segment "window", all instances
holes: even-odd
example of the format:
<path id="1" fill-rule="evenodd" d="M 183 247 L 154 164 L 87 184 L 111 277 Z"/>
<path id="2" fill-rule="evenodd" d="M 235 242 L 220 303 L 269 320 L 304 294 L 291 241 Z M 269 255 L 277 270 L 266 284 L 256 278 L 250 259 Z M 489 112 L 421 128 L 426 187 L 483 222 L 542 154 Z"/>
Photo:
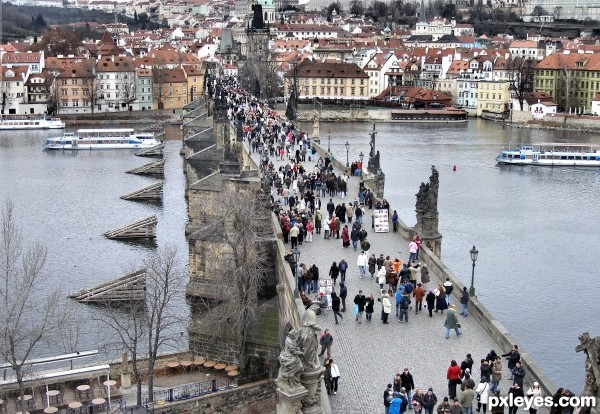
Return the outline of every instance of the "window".
<path id="1" fill-rule="evenodd" d="M 61 91 L 61 95 L 63 96 L 67 96 L 68 94 L 68 90 L 66 89 L 62 89 Z"/>
<path id="2" fill-rule="evenodd" d="M 351 95 L 354 96 L 355 94 L 355 87 L 351 87 Z"/>
<path id="3" fill-rule="evenodd" d="M 78 94 L 79 90 L 74 88 L 73 90 L 72 88 L 72 95 L 74 96 L 78 96 Z"/>
<path id="4" fill-rule="evenodd" d="M 315 95 L 317 94 L 317 88 L 318 87 L 314 86 L 312 88 L 312 94 Z"/>

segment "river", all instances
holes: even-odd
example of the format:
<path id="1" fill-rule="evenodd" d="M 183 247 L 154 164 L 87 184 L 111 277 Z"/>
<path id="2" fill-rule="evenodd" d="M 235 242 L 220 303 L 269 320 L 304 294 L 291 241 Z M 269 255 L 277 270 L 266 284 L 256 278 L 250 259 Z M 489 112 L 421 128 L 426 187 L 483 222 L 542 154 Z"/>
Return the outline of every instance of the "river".
<path id="1" fill-rule="evenodd" d="M 429 179 L 431 165 L 436 165 L 440 174 L 439 205 L 443 260 L 466 285 L 470 285 L 471 265 L 469 251 L 475 244 L 480 252 L 475 271 L 477 296 L 527 350 L 555 384 L 580 392 L 583 384 L 584 356 L 574 351 L 580 333 L 587 330 L 594 336 L 599 335 L 600 302 L 597 298 L 596 253 L 600 244 L 600 224 L 597 203 L 600 192 L 600 169 L 497 166 L 494 157 L 500 149 L 512 144 L 540 141 L 600 142 L 593 134 L 508 128 L 493 122 L 473 120 L 466 125 L 421 125 L 377 124 L 377 145 L 386 177 L 385 194 L 404 222 L 413 226 L 415 197 L 421 182 Z M 157 246 L 176 245 L 184 262 L 188 259 L 184 233 L 187 216 L 184 195 L 185 183 L 179 142 L 166 142 L 164 202 L 160 205 L 120 200 L 120 196 L 153 183 L 158 179 L 125 174 L 128 170 L 152 161 L 128 151 L 53 152 L 40 149 L 44 136 L 60 132 L 1 132 L 0 137 L 0 200 L 10 197 L 16 204 L 18 217 L 26 240 L 40 239 L 49 249 L 48 276 L 37 291 L 41 295 L 54 286 L 60 286 L 65 295 L 117 276 L 155 248 L 151 246 L 108 240 L 101 235 L 106 231 L 153 214 L 158 215 Z M 327 130 L 331 129 L 331 148 L 337 159 L 346 160 L 345 141 L 350 143 L 350 160 L 357 160 L 360 152 L 368 154 L 370 123 L 321 123 L 323 147 L 327 145 Z M 94 308 L 77 304 L 83 328 L 77 349 L 103 348 L 108 335 L 92 321 Z M 61 344 L 55 343 L 40 352 L 45 356 L 65 352 Z M 182 313 L 187 312 L 185 304 L 180 302 Z"/>
<path id="2" fill-rule="evenodd" d="M 184 234 L 187 212 L 184 196 L 185 182 L 182 159 L 179 153 L 181 142 L 167 142 L 165 149 L 165 170 L 163 203 L 158 204 L 120 200 L 121 196 L 159 181 L 157 178 L 126 174 L 125 171 L 156 160 L 156 158 L 137 157 L 132 150 L 80 151 L 42 151 L 44 137 L 60 135 L 62 131 L 19 131 L 15 132 L 0 132 L 0 203 L 9 197 L 15 204 L 16 215 L 26 243 L 38 239 L 48 248 L 47 275 L 36 288 L 37 299 L 57 286 L 66 295 L 127 273 L 130 268 L 138 266 L 143 258 L 156 251 L 156 246 L 173 246 L 177 248 L 183 267 L 187 264 L 187 245 Z M 78 350 L 101 349 L 100 360 L 117 359 L 122 349 L 114 342 L 115 335 L 95 321 L 100 309 L 87 305 L 74 303 L 77 320 L 65 327 L 65 332 L 46 346 L 37 349 L 36 356 L 49 356 L 67 352 L 71 346 Z M 132 243 L 106 239 L 102 233 L 154 214 L 158 216 L 156 243 Z M 176 305 L 184 316 L 189 312 L 182 293 Z M 181 332 L 171 332 L 181 338 Z M 180 330 L 186 336 L 184 325 Z"/>
<path id="3" fill-rule="evenodd" d="M 440 171 L 439 207 L 439 231 L 443 235 L 442 259 L 466 286 L 470 285 L 472 265 L 469 251 L 475 244 L 479 252 L 475 270 L 476 295 L 531 355 L 555 384 L 580 393 L 583 386 L 585 356 L 574 351 L 580 334 L 588 330 L 592 336 L 600 335 L 597 271 L 595 262 L 600 244 L 600 217 L 597 206 L 600 192 L 600 169 L 500 166 L 494 160 L 500 149 L 516 144 L 535 142 L 583 142 L 600 143 L 600 138 L 594 134 L 504 127 L 501 123 L 473 119 L 466 125 L 410 125 L 382 123 L 377 125 L 376 149 L 381 152 L 381 166 L 386 176 L 385 195 L 406 225 L 415 225 L 414 207 L 420 182 L 427 182 L 433 165 Z M 350 144 L 350 162 L 357 160 L 360 152 L 368 155 L 370 123 L 321 123 L 321 145 L 327 147 L 327 131 L 331 130 L 331 149 L 337 160 L 346 161 L 345 142 Z M 407 246 L 401 246 L 402 251 L 407 252 Z"/>

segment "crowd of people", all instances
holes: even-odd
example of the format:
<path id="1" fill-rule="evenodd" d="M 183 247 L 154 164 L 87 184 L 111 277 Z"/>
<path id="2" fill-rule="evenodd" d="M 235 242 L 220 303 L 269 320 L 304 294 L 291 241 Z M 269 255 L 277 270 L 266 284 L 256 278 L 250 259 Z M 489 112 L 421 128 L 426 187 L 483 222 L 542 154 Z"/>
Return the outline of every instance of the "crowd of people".
<path id="1" fill-rule="evenodd" d="M 317 299 L 324 309 L 330 307 L 336 325 L 343 321 L 348 293 L 346 276 L 350 265 L 346 255 L 333 262 L 327 271 L 321 271 L 316 264 L 295 263 L 294 250 L 318 237 L 328 240 L 341 240 L 343 248 L 359 252 L 356 263 L 359 278 L 371 278 L 378 284 L 378 295 L 359 290 L 353 299 L 355 323 L 372 323 L 375 310 L 379 307 L 381 324 L 388 324 L 394 307 L 396 320 L 401 323 L 409 323 L 409 314 L 427 311 L 428 316 L 443 315 L 446 339 L 453 329 L 457 337 L 462 335 L 459 316 L 467 317 L 469 297 L 465 287 L 460 293 L 460 314 L 451 299 L 454 288 L 450 280 L 432 286 L 429 270 L 425 264 L 419 263 L 421 240 L 416 236 L 408 245 L 408 257 L 405 262 L 397 255 L 373 254 L 364 221 L 368 209 L 386 209 L 396 233 L 399 219 L 396 211 L 390 216 L 387 200 L 377 200 L 372 191 L 360 183 L 358 193 L 348 195 L 349 180 L 362 174 L 363 162 L 353 162 L 351 172 L 335 173 L 331 154 L 318 157 L 306 132 L 297 129 L 293 123 L 284 120 L 264 102 L 252 97 L 237 86 L 234 78 L 218 80 L 219 89 L 228 103 L 227 115 L 231 121 L 242 120 L 243 134 L 250 151 L 260 154 L 262 170 L 271 180 L 271 196 L 286 245 L 291 245 L 285 256 L 297 281 L 303 303 L 308 307 Z M 480 360 L 478 383 L 473 372 L 474 361 L 469 353 L 460 364 L 452 360 L 446 372 L 448 387 L 446 395 L 439 399 L 432 388 L 415 387 L 415 380 L 407 367 L 396 375 L 383 392 L 383 404 L 386 413 L 397 414 L 410 410 L 417 414 L 467 414 L 471 414 L 475 405 L 478 412 L 497 414 L 504 412 L 504 406 L 488 407 L 489 398 L 504 393 L 515 396 L 542 396 L 541 387 L 536 383 L 525 391 L 524 380 L 526 373 L 516 344 L 510 352 L 498 356 L 493 350 Z M 328 394 L 337 395 L 340 369 L 331 357 L 334 339 L 328 328 L 320 337 L 321 354 L 324 358 L 324 382 Z M 330 304 L 319 290 L 320 277 L 332 279 L 334 285 Z M 550 414 L 572 414 L 572 408 L 552 408 Z M 512 385 L 506 390 L 500 389 L 501 380 L 509 377 Z M 571 392 L 561 388 L 554 397 L 571 396 Z M 512 404 L 508 409 L 509 414 L 517 413 L 518 407 Z M 272 159 L 282 163 L 277 169 Z M 529 409 L 530 414 L 536 414 L 536 407 Z M 507 366 L 505 371 L 502 358 L 506 358 Z M 335 204 L 333 197 L 343 200 Z"/>

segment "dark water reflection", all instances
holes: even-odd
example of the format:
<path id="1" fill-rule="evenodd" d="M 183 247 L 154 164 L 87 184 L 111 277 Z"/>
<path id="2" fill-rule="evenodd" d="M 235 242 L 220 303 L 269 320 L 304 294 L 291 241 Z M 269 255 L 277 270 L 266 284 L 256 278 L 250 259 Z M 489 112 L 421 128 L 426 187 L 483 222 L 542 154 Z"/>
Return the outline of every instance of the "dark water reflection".
<path id="1" fill-rule="evenodd" d="M 181 146 L 180 142 L 167 142 L 165 149 L 164 197 L 162 203 L 146 203 L 121 200 L 121 196 L 157 182 L 157 178 L 132 175 L 124 172 L 155 160 L 134 155 L 135 151 L 43 151 L 41 146 L 45 137 L 60 134 L 60 132 L 0 132 L 0 200 L 10 199 L 14 201 L 25 241 L 39 239 L 48 249 L 48 275 L 36 290 L 39 296 L 58 286 L 65 295 L 97 284 L 125 273 L 129 269 L 136 267 L 145 256 L 155 251 L 157 246 L 177 246 L 182 264 L 187 262 L 187 245 L 183 234 L 187 216 L 184 194 L 185 182 L 179 150 Z M 107 231 L 154 214 L 158 215 L 157 242 L 141 243 L 107 240 L 102 234 Z M 111 340 L 109 334 L 93 320 L 98 310 L 89 306 L 75 304 L 82 328 L 78 349 L 100 348 Z M 40 352 L 45 355 L 57 354 L 64 351 L 59 341 Z M 188 314 L 182 293 L 177 305 L 183 314 Z"/>
<path id="2" fill-rule="evenodd" d="M 573 142 L 600 143 L 600 138 L 596 134 L 507 128 L 497 123 L 474 120 L 466 126 L 377 124 L 377 149 L 381 151 L 381 164 L 386 176 L 386 195 L 403 220 L 410 225 L 415 223 L 414 204 L 420 182 L 428 180 L 431 165 L 436 165 L 440 173 L 439 213 L 440 231 L 443 236 L 442 256 L 445 262 L 465 284 L 470 285 L 471 267 L 469 252 L 474 243 L 480 252 L 476 267 L 476 285 L 478 297 L 530 353 L 556 385 L 580 391 L 583 383 L 584 357 L 574 351 L 579 333 L 589 330 L 592 335 L 600 335 L 596 254 L 600 245 L 600 215 L 597 208 L 600 191 L 600 169 L 497 166 L 494 159 L 499 150 L 510 145 L 534 142 Z M 346 159 L 345 141 L 350 143 L 350 160 L 357 160 L 360 152 L 368 154 L 369 131 L 373 124 L 331 124 L 321 125 L 321 131 L 332 130 L 331 147 L 336 157 L 342 161 Z"/>

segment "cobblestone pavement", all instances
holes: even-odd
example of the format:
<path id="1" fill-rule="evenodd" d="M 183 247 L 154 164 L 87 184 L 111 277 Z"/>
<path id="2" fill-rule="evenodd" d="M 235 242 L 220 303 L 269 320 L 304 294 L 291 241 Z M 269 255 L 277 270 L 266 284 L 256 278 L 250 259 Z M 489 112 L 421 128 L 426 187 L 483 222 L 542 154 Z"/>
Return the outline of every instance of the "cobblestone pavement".
<path id="1" fill-rule="evenodd" d="M 381 305 L 376 300 L 372 323 L 356 322 L 353 313 L 353 298 L 361 288 L 366 296 L 371 292 L 375 298 L 379 297 L 379 287 L 369 274 L 360 280 L 356 262 L 360 249 L 355 252 L 351 246 L 343 249 L 341 239 L 324 240 L 322 235 L 315 234 L 312 244 L 305 242 L 298 248 L 301 252 L 300 262 L 308 266 L 314 263 L 318 266 L 320 278 L 327 278 L 331 264 L 345 258 L 349 265 L 346 278 L 346 285 L 348 289 L 347 308 L 339 325 L 334 324 L 333 313 L 329 311 L 317 318 L 320 326 L 331 330 L 334 340 L 332 355 L 340 370 L 339 389 L 337 395 L 330 396 L 332 413 L 357 414 L 383 413 L 383 391 L 392 380 L 396 372 L 409 368 L 417 388 L 427 389 L 431 386 L 440 403 L 447 394 L 446 372 L 452 358 L 460 364 L 469 352 L 475 361 L 473 368 L 475 381 L 479 382 L 479 362 L 492 348 L 499 354 L 509 351 L 499 348 L 473 318 L 459 316 L 463 334 L 457 338 L 452 330 L 450 339 L 446 340 L 444 327 L 445 315 L 435 314 L 430 318 L 427 311 L 415 315 L 414 308 L 409 311 L 409 323 L 400 322 L 394 317 L 395 301 L 392 297 L 392 312 L 387 326 L 380 321 Z M 389 255 L 393 260 L 396 256 L 404 262 L 408 259 L 408 242 L 395 233 L 375 233 L 371 226 L 371 210 L 367 209 L 362 223 L 368 232 L 368 239 L 371 245 L 370 253 Z M 350 177 L 347 198 L 332 197 L 335 204 L 353 201 L 358 191 L 359 177 Z M 509 386 L 509 380 L 503 380 L 500 386 L 504 395 Z M 322 212 L 326 212 L 328 197 L 322 197 Z M 315 161 L 303 163 L 310 172 L 315 165 Z M 277 169 L 282 161 L 272 160 Z M 438 279 L 432 274 L 431 287 Z M 259 164 L 258 153 L 252 155 Z M 505 377 L 508 371 L 504 360 Z"/>

